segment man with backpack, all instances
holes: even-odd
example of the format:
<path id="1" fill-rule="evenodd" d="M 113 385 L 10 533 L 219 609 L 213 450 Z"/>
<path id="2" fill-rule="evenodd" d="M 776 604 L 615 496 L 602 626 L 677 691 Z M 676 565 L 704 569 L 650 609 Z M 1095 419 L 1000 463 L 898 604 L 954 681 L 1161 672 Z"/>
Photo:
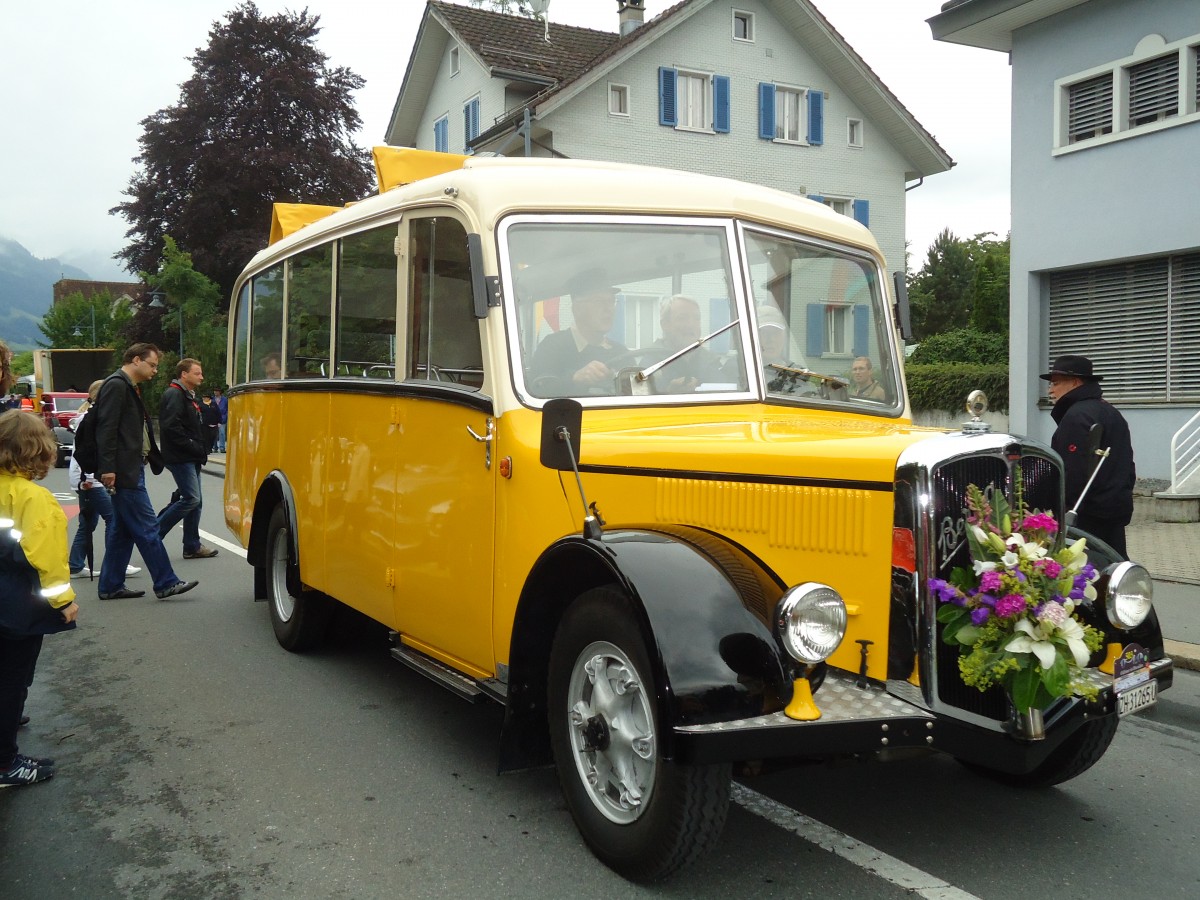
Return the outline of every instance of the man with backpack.
<path id="1" fill-rule="evenodd" d="M 197 581 L 183 581 L 174 572 L 159 534 L 158 524 L 145 484 L 144 467 L 148 461 L 155 475 L 162 471 L 163 463 L 140 392 L 140 385 L 156 375 L 161 353 L 154 344 L 136 343 L 125 351 L 121 368 L 106 379 L 100 390 L 96 405 L 81 424 L 86 427 L 88 420 L 94 418 L 97 461 L 94 470 L 112 496 L 114 512 L 113 527 L 106 529 L 106 548 L 98 586 L 99 598 L 103 600 L 143 597 L 144 591 L 127 590 L 124 584 L 126 569 L 135 543 L 152 576 L 155 594 L 161 601 L 189 591 L 198 585 Z M 86 461 L 80 463 L 87 470 Z"/>
<path id="2" fill-rule="evenodd" d="M 159 416 L 163 460 L 177 484 L 176 498 L 158 514 L 158 534 L 163 539 L 178 522 L 183 521 L 183 554 L 185 559 L 205 559 L 215 557 L 219 551 L 201 544 L 199 532 L 202 504 L 200 477 L 202 466 L 207 461 L 208 443 L 201 409 L 196 393 L 203 381 L 202 363 L 192 358 L 184 358 L 176 365 L 176 375 L 164 393 L 160 403 Z"/>

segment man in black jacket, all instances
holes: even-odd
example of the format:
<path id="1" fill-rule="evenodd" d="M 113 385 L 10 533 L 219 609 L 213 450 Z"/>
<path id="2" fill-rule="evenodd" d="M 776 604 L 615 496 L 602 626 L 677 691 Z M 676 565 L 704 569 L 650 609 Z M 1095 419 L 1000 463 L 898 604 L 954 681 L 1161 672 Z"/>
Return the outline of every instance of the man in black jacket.
<path id="1" fill-rule="evenodd" d="M 111 492 L 114 512 L 113 527 L 106 528 L 105 553 L 98 585 L 99 598 L 103 600 L 141 597 L 145 592 L 125 589 L 124 578 L 135 543 L 152 576 L 156 597 L 164 599 L 192 590 L 199 582 L 184 582 L 175 574 L 159 535 L 156 518 L 145 486 L 144 467 L 148 461 L 156 474 L 162 471 L 162 460 L 140 392 L 140 384 L 150 380 L 156 374 L 161 353 L 154 344 L 136 343 L 126 350 L 121 369 L 105 380 L 90 415 L 96 416 L 97 468 L 101 483 Z"/>
<path id="2" fill-rule="evenodd" d="M 1039 376 L 1049 382 L 1048 395 L 1054 403 L 1051 413 L 1058 426 L 1050 444 L 1064 460 L 1067 509 L 1075 506 L 1100 457 L 1094 453 L 1096 448 L 1109 450 L 1077 514 L 1076 526 L 1104 541 L 1123 556 L 1127 556 L 1125 530 L 1132 517 L 1135 468 L 1129 428 L 1121 413 L 1104 399 L 1090 360 L 1081 356 L 1067 355 L 1056 358 L 1048 373 Z"/>
<path id="3" fill-rule="evenodd" d="M 181 519 L 183 523 L 183 554 L 185 559 L 203 559 L 215 557 L 219 551 L 201 544 L 199 532 L 202 504 L 200 481 L 201 468 L 207 460 L 207 441 L 196 391 L 203 381 L 202 365 L 196 359 L 184 358 L 176 365 L 176 375 L 161 398 L 159 419 L 163 460 L 176 481 L 177 489 L 172 502 L 158 514 L 158 532 L 162 539 Z"/>

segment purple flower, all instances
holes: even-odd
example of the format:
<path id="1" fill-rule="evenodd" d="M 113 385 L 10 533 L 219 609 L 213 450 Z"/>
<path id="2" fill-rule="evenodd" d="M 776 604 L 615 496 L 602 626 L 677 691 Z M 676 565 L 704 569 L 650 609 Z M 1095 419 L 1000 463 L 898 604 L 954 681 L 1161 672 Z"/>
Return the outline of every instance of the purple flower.
<path id="1" fill-rule="evenodd" d="M 1081 570 L 1081 574 L 1089 583 L 1094 580 L 1097 574 L 1096 568 L 1091 563 L 1086 563 Z"/>
<path id="2" fill-rule="evenodd" d="M 927 581 L 927 585 L 930 590 L 940 602 L 944 603 L 951 602 L 961 605 L 964 601 L 958 589 L 944 580 L 932 578 Z"/>
<path id="3" fill-rule="evenodd" d="M 1004 618 L 1008 618 L 1023 612 L 1026 608 L 1026 601 L 1024 597 L 1016 594 L 1008 594 L 1001 598 L 996 602 L 995 611 L 997 616 Z"/>
<path id="4" fill-rule="evenodd" d="M 985 571 L 980 577 L 980 589 L 986 591 L 997 591 L 1001 586 L 1001 577 L 999 573 L 995 571 Z"/>
<path id="5" fill-rule="evenodd" d="M 980 607 L 971 611 L 971 619 L 973 624 L 977 626 L 984 624 L 991 615 L 991 611 L 986 607 Z"/>
<path id="6" fill-rule="evenodd" d="M 980 593 L 976 598 L 981 605 L 988 607 L 995 607 L 997 601 L 995 597 L 986 593 Z"/>

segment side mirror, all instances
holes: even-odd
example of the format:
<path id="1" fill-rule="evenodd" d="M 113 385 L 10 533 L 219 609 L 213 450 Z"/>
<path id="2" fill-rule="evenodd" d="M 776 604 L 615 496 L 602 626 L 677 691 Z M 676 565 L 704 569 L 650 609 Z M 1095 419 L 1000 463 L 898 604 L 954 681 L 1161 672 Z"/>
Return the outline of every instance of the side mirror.
<path id="1" fill-rule="evenodd" d="M 579 453 L 582 419 L 582 406 L 578 401 L 570 398 L 557 398 L 548 401 L 543 405 L 540 450 L 540 461 L 543 466 L 560 471 L 575 471 Z"/>
<path id="2" fill-rule="evenodd" d="M 910 308 L 905 272 L 894 272 L 893 279 L 896 299 L 894 309 L 895 318 L 902 337 L 906 341 L 911 341 L 913 336 L 912 332 Z"/>

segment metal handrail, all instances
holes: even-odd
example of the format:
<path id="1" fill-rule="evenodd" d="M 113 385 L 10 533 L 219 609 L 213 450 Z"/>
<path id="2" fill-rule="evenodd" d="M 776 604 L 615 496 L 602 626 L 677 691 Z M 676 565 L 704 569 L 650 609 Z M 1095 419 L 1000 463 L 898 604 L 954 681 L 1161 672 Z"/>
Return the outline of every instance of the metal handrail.
<path id="1" fill-rule="evenodd" d="M 1171 493 L 1183 493 L 1182 487 L 1200 470 L 1200 412 L 1196 412 L 1172 437 L 1170 450 L 1171 462 Z"/>

